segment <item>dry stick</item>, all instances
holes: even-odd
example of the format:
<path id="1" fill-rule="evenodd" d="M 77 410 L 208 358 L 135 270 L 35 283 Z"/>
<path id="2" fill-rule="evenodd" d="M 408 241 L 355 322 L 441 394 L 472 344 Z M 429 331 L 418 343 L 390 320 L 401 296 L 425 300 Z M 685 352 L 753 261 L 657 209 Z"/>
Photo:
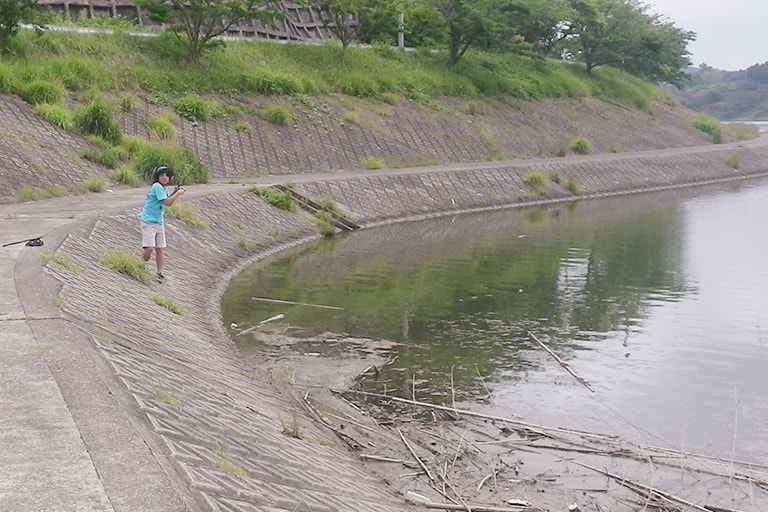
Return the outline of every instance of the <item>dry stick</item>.
<path id="1" fill-rule="evenodd" d="M 340 307 L 319 304 L 315 304 L 275 299 L 259 297 L 252 297 L 252 300 L 263 302 L 277 303 L 282 304 L 296 305 L 327 309 L 338 310 L 344 310 L 344 308 Z"/>
<path id="2" fill-rule="evenodd" d="M 488 394 L 489 397 L 492 405 L 496 407 L 496 405 L 495 401 L 491 392 L 487 386 L 483 377 L 479 370 L 479 369 L 476 363 L 475 366 L 476 372 L 483 386 Z"/>
<path id="3" fill-rule="evenodd" d="M 468 429 L 465 428 L 462 434 L 451 464 L 451 468 L 453 469 L 460 453 L 461 448 L 464 441 L 465 435 Z"/>
<path id="4" fill-rule="evenodd" d="M 325 412 L 324 415 L 343 421 L 358 428 L 369 431 L 382 437 L 388 439 L 392 441 L 396 441 L 396 438 L 385 433 L 381 431 L 365 425 L 353 420 L 353 419 L 342 417 L 329 412 Z"/>
<path id="5" fill-rule="evenodd" d="M 442 503 L 423 503 L 419 502 L 418 505 L 430 509 L 438 509 L 452 511 L 468 510 L 465 506 L 456 504 Z M 496 507 L 475 506 L 471 506 L 472 512 L 519 512 L 531 507 L 504 508 Z"/>
<path id="6" fill-rule="evenodd" d="M 401 464 L 407 467 L 413 467 L 417 465 L 414 462 L 405 460 L 379 456 L 363 454 L 360 454 L 360 457 L 364 459 L 377 461 L 380 462 L 385 462 L 396 463 Z"/>
<path id="7" fill-rule="evenodd" d="M 486 481 L 490 479 L 491 477 L 495 477 L 495 468 L 491 473 L 485 476 L 479 483 L 476 490 L 479 492 Z"/>
<path id="8" fill-rule="evenodd" d="M 284 318 L 284 314 L 278 314 L 266 319 L 259 322 L 252 327 L 242 331 L 235 336 L 239 336 L 245 334 L 254 330 L 269 322 L 277 320 Z"/>
<path id="9" fill-rule="evenodd" d="M 594 390 L 588 382 L 579 376 L 563 361 L 550 349 L 533 334 L 529 330 L 528 335 L 533 339 L 543 348 L 567 371 L 580 383 L 592 392 L 594 392 Z"/>
<path id="10" fill-rule="evenodd" d="M 423 407 L 447 411 L 466 416 L 476 417 L 485 419 L 502 421 L 507 422 L 512 425 L 536 431 L 544 435 L 548 432 L 564 434 L 578 435 L 586 438 L 600 440 L 615 440 L 616 436 L 611 436 L 580 431 L 558 427 L 549 427 L 498 416 L 482 414 L 467 410 L 460 410 L 454 408 L 405 399 L 389 395 L 359 391 L 352 391 L 355 393 L 366 396 L 378 397 L 397 402 Z"/>
<path id="11" fill-rule="evenodd" d="M 611 473 L 606 470 L 602 470 L 574 460 L 571 460 L 570 462 L 591 470 L 601 473 L 613 479 L 618 483 L 638 493 L 638 489 L 659 497 L 665 500 L 678 505 L 682 505 L 706 512 L 711 512 L 706 508 L 655 488 L 631 481 L 621 476 Z"/>
<path id="12" fill-rule="evenodd" d="M 430 480 L 434 482 L 435 478 L 427 467 L 423 462 L 418 456 L 399 428 L 397 430 L 403 442 L 412 455 L 422 468 L 425 472 Z"/>

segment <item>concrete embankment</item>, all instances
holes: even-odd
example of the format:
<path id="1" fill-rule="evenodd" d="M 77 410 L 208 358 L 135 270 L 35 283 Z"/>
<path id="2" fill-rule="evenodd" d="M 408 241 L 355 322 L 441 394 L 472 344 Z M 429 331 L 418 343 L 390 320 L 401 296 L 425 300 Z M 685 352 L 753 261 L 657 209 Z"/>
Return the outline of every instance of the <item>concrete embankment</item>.
<path id="1" fill-rule="evenodd" d="M 36 460 L 44 452 L 46 431 L 78 431 L 82 451 L 72 453 L 87 485 L 70 498 L 68 510 L 196 510 L 385 512 L 410 509 L 403 499 L 366 471 L 361 461 L 327 429 L 299 407 L 295 398 L 272 386 L 266 375 L 256 375 L 240 357 L 221 322 L 218 302 L 230 279 L 250 262 L 319 237 L 312 215 L 275 209 L 241 185 L 194 186 L 184 199 L 209 227 L 200 231 L 170 218 L 168 226 L 167 281 L 162 284 L 141 284 L 98 263 L 101 255 L 113 250 L 136 250 L 138 245 L 137 216 L 145 191 L 134 190 L 38 205 L 1 205 L 6 233 L 43 235 L 48 242 L 44 248 L 15 248 L 12 278 L 23 314 L 2 319 L 18 327 L 23 322 L 35 340 L 26 346 L 38 354 L 19 363 L 48 367 L 39 376 L 61 400 L 60 421 L 46 426 L 19 407 L 3 429 L 25 429 L 43 439 L 15 468 L 32 480 L 51 464 L 60 470 L 68 463 L 65 457 Z M 736 144 L 619 154 L 354 173 L 262 178 L 253 182 L 262 184 L 290 182 L 298 192 L 314 199 L 331 198 L 362 227 L 401 220 L 624 193 L 768 176 L 768 139 Z M 22 493 L 0 486 L 0 499 L 15 505 L 7 510 L 56 510 L 61 498 L 53 484 L 39 488 L 35 507 Z M 547 196 L 540 196 L 524 181 L 531 172 L 546 176 Z M 171 301 L 180 309 L 179 315 L 155 303 L 157 296 Z M 37 258 L 39 250 L 57 253 L 47 264 Z M 576 195 L 564 186 L 570 179 L 577 187 Z M 0 381 L 1 393 L 8 391 L 8 381 Z"/>

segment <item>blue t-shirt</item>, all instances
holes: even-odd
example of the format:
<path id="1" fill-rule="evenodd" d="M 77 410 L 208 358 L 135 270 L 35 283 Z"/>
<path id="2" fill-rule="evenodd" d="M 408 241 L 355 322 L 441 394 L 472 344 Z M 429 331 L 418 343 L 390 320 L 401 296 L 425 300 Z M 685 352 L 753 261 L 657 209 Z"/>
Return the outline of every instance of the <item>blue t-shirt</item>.
<path id="1" fill-rule="evenodd" d="M 141 214 L 141 221 L 146 223 L 155 224 L 163 224 L 164 204 L 161 202 L 170 196 L 169 195 L 165 187 L 159 182 L 152 183 L 152 185 L 147 195 L 144 207 Z"/>

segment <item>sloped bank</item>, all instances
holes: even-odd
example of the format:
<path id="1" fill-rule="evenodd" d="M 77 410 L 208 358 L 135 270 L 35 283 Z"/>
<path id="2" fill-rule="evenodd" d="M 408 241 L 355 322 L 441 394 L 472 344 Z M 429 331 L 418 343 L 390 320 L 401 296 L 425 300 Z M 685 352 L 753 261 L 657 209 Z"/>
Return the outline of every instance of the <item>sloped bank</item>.
<path id="1" fill-rule="evenodd" d="M 233 186 L 231 191 L 186 201 L 210 227 L 202 232 L 172 220 L 168 227 L 171 246 L 168 252 L 168 281 L 162 285 L 138 283 L 98 264 L 99 256 L 110 250 L 135 248 L 137 209 L 107 216 L 66 236 L 57 253 L 68 256 L 80 272 L 49 264 L 47 268 L 61 283 L 62 312 L 89 332 L 94 347 L 111 366 L 120 384 L 118 391 L 169 464 L 168 470 L 179 482 L 193 510 L 377 511 L 410 510 L 410 506 L 363 466 L 331 432 L 296 405 L 302 399 L 273 386 L 266 375 L 255 374 L 242 359 L 222 324 L 218 301 L 231 278 L 249 263 L 319 237 L 313 218 L 304 212 L 289 213 L 270 206 L 242 187 Z M 647 152 L 418 169 L 263 179 L 263 183 L 291 182 L 298 191 L 315 199 L 331 198 L 363 227 L 389 222 L 465 212 L 760 177 L 768 175 L 768 140 L 759 139 L 745 143 Z M 525 181 L 530 172 L 546 176 L 547 196 L 538 196 Z M 158 305 L 154 297 L 166 298 L 179 307 L 180 315 Z M 576 196 L 562 185 L 569 178 L 579 184 Z"/>

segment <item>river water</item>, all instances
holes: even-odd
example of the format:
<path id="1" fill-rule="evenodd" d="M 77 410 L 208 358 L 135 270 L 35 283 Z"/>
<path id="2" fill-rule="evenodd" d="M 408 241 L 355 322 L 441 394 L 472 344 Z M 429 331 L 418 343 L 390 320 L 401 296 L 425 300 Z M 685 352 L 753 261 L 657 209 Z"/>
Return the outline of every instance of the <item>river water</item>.
<path id="1" fill-rule="evenodd" d="M 254 265 L 235 278 L 221 302 L 224 320 L 247 326 L 281 312 L 285 322 L 310 336 L 326 332 L 398 343 L 391 351 L 399 357 L 369 388 L 419 400 L 451 404 L 493 415 L 519 415 L 527 421 L 621 436 L 638 442 L 745 461 L 768 462 L 768 316 L 768 182 L 749 182 L 722 187 L 631 196 L 523 210 L 512 210 L 401 224 L 366 230 L 299 248 Z M 246 354 L 262 349 L 236 336 Z M 298 302 L 305 305 L 266 302 L 252 297 Z"/>

